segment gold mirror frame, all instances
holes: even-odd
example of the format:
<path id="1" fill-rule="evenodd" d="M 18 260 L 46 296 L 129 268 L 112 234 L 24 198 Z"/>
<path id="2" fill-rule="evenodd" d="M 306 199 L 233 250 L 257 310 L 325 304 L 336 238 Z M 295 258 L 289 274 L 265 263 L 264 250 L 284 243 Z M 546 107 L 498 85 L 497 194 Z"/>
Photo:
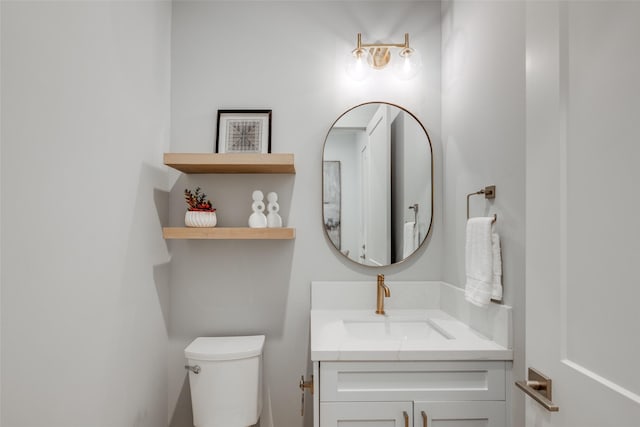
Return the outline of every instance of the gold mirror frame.
<path id="1" fill-rule="evenodd" d="M 397 265 L 412 257 L 427 241 L 430 236 L 433 224 L 433 214 L 434 186 L 433 182 L 434 174 L 433 148 L 429 134 L 420 120 L 412 113 L 403 107 L 392 103 L 380 101 L 373 101 L 360 104 L 348 109 L 339 116 L 333 123 L 326 134 L 323 146 L 322 167 L 322 200 L 323 210 L 322 214 L 323 226 L 326 238 L 329 242 L 342 256 L 359 265 L 367 267 L 384 267 L 392 265 Z M 429 176 L 430 182 L 424 184 L 424 191 L 429 191 L 428 200 L 430 206 L 426 211 L 429 213 L 429 221 L 424 223 L 426 230 L 423 236 L 419 236 L 419 241 L 412 253 L 407 256 L 398 257 L 386 264 L 380 265 L 373 265 L 358 261 L 361 257 L 360 254 L 353 255 L 350 253 L 345 254 L 335 243 L 330 233 L 326 213 L 326 208 L 325 191 L 327 183 L 325 182 L 326 176 L 325 166 L 327 161 L 326 157 L 327 149 L 327 143 L 338 122 L 348 114 L 362 106 L 384 105 L 395 108 L 404 113 L 415 121 L 423 132 L 426 139 L 426 151 L 429 157 L 429 162 L 425 166 L 430 168 Z M 422 206 L 420 209 L 423 213 L 425 209 Z M 401 219 L 403 226 L 405 219 Z M 391 242 L 386 243 L 390 246 Z M 413 206 L 406 208 L 411 209 Z M 393 227 L 392 223 L 389 227 Z"/>

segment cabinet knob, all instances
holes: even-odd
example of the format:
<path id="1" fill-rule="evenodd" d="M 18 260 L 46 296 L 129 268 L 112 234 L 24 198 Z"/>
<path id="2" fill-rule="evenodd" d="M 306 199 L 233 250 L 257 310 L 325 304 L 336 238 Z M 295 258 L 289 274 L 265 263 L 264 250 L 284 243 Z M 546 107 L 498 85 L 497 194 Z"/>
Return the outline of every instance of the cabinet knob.
<path id="1" fill-rule="evenodd" d="M 425 411 L 421 411 L 421 415 L 423 420 L 423 427 L 428 427 L 428 417 Z"/>
<path id="2" fill-rule="evenodd" d="M 407 412 L 405 411 L 403 411 L 404 423 L 405 427 L 409 427 L 409 416 Z"/>

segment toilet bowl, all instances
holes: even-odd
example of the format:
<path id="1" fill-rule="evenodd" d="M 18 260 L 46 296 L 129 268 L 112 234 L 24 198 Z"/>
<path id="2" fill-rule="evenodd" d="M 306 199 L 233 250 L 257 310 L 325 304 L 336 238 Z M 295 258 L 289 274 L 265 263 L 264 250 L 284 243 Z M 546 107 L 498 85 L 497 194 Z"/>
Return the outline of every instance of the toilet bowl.
<path id="1" fill-rule="evenodd" d="M 185 348 L 185 356 L 188 360 L 189 378 L 192 400 L 194 427 L 247 427 L 257 423 L 262 409 L 262 353 L 266 336 L 223 337 L 199 337 Z"/>

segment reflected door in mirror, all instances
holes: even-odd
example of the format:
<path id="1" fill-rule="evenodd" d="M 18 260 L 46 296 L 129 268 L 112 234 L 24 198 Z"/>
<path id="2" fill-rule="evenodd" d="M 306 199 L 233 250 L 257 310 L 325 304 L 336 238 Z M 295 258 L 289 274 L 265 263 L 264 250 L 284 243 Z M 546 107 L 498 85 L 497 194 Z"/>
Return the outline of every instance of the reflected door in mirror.
<path id="1" fill-rule="evenodd" d="M 432 221 L 432 152 L 430 140 L 424 128 L 411 113 L 395 105 L 384 103 L 368 103 L 353 108 L 338 118 L 327 135 L 323 155 L 323 221 L 329 240 L 344 256 L 357 263 L 372 266 L 384 266 L 402 261 L 416 251 L 428 235 Z"/>

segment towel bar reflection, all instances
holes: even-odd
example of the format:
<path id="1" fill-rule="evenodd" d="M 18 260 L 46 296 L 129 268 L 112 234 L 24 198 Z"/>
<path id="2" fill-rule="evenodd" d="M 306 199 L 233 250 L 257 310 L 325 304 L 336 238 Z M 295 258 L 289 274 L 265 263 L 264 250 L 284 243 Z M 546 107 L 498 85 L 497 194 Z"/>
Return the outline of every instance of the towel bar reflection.
<path id="1" fill-rule="evenodd" d="M 418 205 L 417 203 L 413 205 L 407 208 L 414 211 L 414 227 L 417 226 L 418 222 L 418 217 L 419 207 L 419 203 Z"/>
<path id="2" fill-rule="evenodd" d="M 495 185 L 491 185 L 484 188 L 476 192 L 471 193 L 467 194 L 467 202 L 466 206 L 467 210 L 467 219 L 471 218 L 470 217 L 469 212 L 469 200 L 471 196 L 476 195 L 484 194 L 486 199 L 494 199 L 495 197 L 496 189 Z M 493 222 L 496 222 L 497 218 L 497 214 L 493 214 Z"/>

